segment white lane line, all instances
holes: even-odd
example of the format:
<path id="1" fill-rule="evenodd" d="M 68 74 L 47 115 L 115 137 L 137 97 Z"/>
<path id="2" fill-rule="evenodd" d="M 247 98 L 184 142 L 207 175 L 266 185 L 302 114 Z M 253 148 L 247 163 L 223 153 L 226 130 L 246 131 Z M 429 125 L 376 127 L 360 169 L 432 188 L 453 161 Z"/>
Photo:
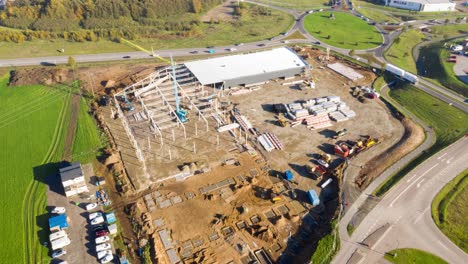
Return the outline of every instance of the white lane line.
<path id="1" fill-rule="evenodd" d="M 412 183 L 405 188 L 392 202 L 389 206 L 389 207 L 393 207 L 393 204 L 407 191 L 411 188 L 413 184 L 414 184 L 421 178 L 430 171 L 434 168 L 440 164 L 437 163 L 426 171 Z"/>
<path id="2" fill-rule="evenodd" d="M 420 221 L 423 216 L 430 208 L 431 207 L 427 207 L 413 222 L 413 224 L 415 224 L 419 221 Z"/>
<path id="3" fill-rule="evenodd" d="M 373 249 L 382 241 L 384 237 L 393 227 L 394 226 L 390 226 L 382 235 L 376 242 L 372 247 L 371 245 L 371 249 Z"/>
<path id="4" fill-rule="evenodd" d="M 421 186 L 422 182 L 424 182 L 425 179 L 423 179 L 417 184 L 417 188 L 419 188 Z"/>
<path id="5" fill-rule="evenodd" d="M 413 179 L 413 178 L 417 176 L 417 174 L 414 174 L 411 178 L 406 181 L 409 182 Z"/>
<path id="6" fill-rule="evenodd" d="M 437 158 L 439 160 L 448 154 L 448 152 L 445 153 Z"/>
<path id="7" fill-rule="evenodd" d="M 451 164 L 450 163 L 453 159 L 454 157 L 451 158 L 446 161 L 447 164 Z"/>
<path id="8" fill-rule="evenodd" d="M 438 241 L 441 246 L 448 250 L 448 248 L 440 241 Z"/>

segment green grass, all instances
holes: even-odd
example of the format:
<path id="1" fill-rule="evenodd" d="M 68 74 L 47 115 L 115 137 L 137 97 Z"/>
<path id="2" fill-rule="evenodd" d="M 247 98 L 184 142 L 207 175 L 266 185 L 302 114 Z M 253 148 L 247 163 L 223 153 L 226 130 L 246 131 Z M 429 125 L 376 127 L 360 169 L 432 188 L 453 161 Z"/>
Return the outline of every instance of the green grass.
<path id="1" fill-rule="evenodd" d="M 338 229 L 336 227 L 336 220 L 333 220 L 331 223 L 332 230 L 330 234 L 328 234 L 320 239 L 311 259 L 311 263 L 320 263 L 318 264 L 330 263 L 333 258 L 340 248 L 340 242 Z"/>
<path id="2" fill-rule="evenodd" d="M 263 2 L 263 3 L 275 6 L 288 8 L 293 9 L 307 10 L 315 8 L 321 8 L 328 4 L 328 1 L 324 0 L 259 0 L 259 2 Z"/>
<path id="3" fill-rule="evenodd" d="M 302 33 L 298 31 L 294 31 L 294 32 L 285 38 L 283 39 L 286 40 L 302 39 L 306 39 L 306 38 Z"/>
<path id="4" fill-rule="evenodd" d="M 100 135 L 93 117 L 88 113 L 88 107 L 85 99 L 82 99 L 80 105 L 80 111 L 78 117 L 78 122 L 75 137 L 73 144 L 72 151 L 72 161 L 81 161 L 82 163 L 86 163 L 92 161 L 95 157 L 97 152 L 103 145 L 101 140 Z"/>
<path id="5" fill-rule="evenodd" d="M 435 197 L 432 203 L 432 216 L 436 224 L 446 236 L 454 242 L 458 246 L 468 254 L 468 232 L 466 222 L 466 217 L 468 213 L 468 169 L 467 169 L 449 182 L 443 188 Z"/>
<path id="6" fill-rule="evenodd" d="M 306 30 L 312 35 L 322 41 L 330 45 L 341 48 L 359 50 L 374 48 L 378 46 L 382 43 L 382 38 L 379 32 L 374 27 L 369 25 L 364 21 L 350 14 L 339 12 L 333 12 L 335 19 L 329 19 L 330 12 L 320 12 L 308 15 L 305 19 L 304 22 Z M 351 38 L 348 36 L 354 36 Z"/>
<path id="7" fill-rule="evenodd" d="M 63 124 L 67 117 L 69 102 L 67 94 L 61 90 L 38 85 L 18 87 L 7 87 L 9 75 L 0 78 L 0 97 L 2 101 L 0 105 L 0 117 L 2 121 L 0 125 L 0 144 L 3 148 L 0 152 L 0 176 L 2 180 L 2 188 L 0 194 L 0 204 L 2 211 L 0 218 L 0 232 L 2 236 L 2 246 L 0 250 L 3 260 L 7 263 L 31 263 L 48 262 L 47 248 L 40 245 L 39 238 L 44 238 L 48 235 L 41 227 L 47 220 L 45 188 L 44 177 L 51 174 L 53 165 L 43 165 L 60 160 L 64 137 Z"/>
<path id="8" fill-rule="evenodd" d="M 429 58 L 424 60 L 423 64 L 426 71 L 424 76 L 429 78 L 438 84 L 442 85 L 468 98 L 468 85 L 459 80 L 455 74 L 453 68 L 454 64 L 446 61 L 450 54 L 450 50 L 442 46 L 445 41 L 441 41 L 443 42 L 438 42 L 427 45 L 421 48 L 420 53 L 420 57 Z"/>
<path id="9" fill-rule="evenodd" d="M 384 181 L 374 192 L 377 196 L 382 196 L 393 186 L 408 173 L 418 165 L 438 151 L 454 142 L 468 132 L 468 114 L 465 113 L 443 102 L 408 84 L 401 84 L 396 88 L 392 88 L 389 93 L 390 97 L 434 129 L 436 136 L 436 141 L 429 149 L 408 164 L 401 170 Z"/>
<path id="10" fill-rule="evenodd" d="M 394 42 L 391 46 L 385 53 L 385 58 L 391 63 L 411 72 L 416 73 L 417 71 L 415 62 L 412 53 L 412 49 L 425 38 L 424 34 L 417 30 L 407 30 L 400 35 L 399 38 L 400 39 L 399 43 Z"/>
<path id="11" fill-rule="evenodd" d="M 375 10 L 377 9 L 362 7 L 364 8 L 359 8 L 356 10 L 364 16 L 376 22 L 399 22 L 399 20 L 394 17 L 391 16 L 386 14 L 385 11 L 381 10 Z"/>
<path id="12" fill-rule="evenodd" d="M 441 38 L 445 35 L 449 36 L 447 37 L 452 37 L 463 34 L 468 34 L 468 26 L 465 24 L 449 24 L 447 25 L 434 26 L 430 29 L 432 29 L 432 33 L 439 35 Z"/>
<path id="13" fill-rule="evenodd" d="M 184 37 L 175 36 L 172 32 L 162 33 L 161 38 L 139 39 L 132 42 L 149 50 L 184 48 L 228 45 L 243 42 L 251 42 L 266 39 L 277 35 L 288 30 L 294 21 L 294 17 L 286 13 L 276 10 L 272 10 L 271 16 L 263 16 L 253 15 L 252 12 L 245 12 L 241 19 L 232 23 L 222 21 L 218 24 L 212 24 L 202 23 L 200 26 L 200 36 Z M 20 44 L 4 42 L 0 42 L 0 57 L 6 59 L 11 58 L 72 55 L 79 54 L 123 52 L 128 51 L 135 51 L 135 49 L 126 45 L 105 40 L 94 42 L 87 42 L 79 43 L 56 39 L 58 40 L 47 40 L 27 41 Z M 62 48 L 66 49 L 64 53 L 57 52 Z M 250 10 L 253 6 L 247 5 Z"/>
<path id="14" fill-rule="evenodd" d="M 356 228 L 355 226 L 350 223 L 348 223 L 347 228 L 348 235 L 351 236 L 354 232 Z"/>
<path id="15" fill-rule="evenodd" d="M 441 258 L 428 252 L 416 249 L 406 248 L 402 248 L 404 249 L 399 249 L 393 250 L 389 252 L 385 255 L 385 259 L 395 264 L 407 264 L 413 263 L 436 264 L 446 264 L 448 263 Z"/>

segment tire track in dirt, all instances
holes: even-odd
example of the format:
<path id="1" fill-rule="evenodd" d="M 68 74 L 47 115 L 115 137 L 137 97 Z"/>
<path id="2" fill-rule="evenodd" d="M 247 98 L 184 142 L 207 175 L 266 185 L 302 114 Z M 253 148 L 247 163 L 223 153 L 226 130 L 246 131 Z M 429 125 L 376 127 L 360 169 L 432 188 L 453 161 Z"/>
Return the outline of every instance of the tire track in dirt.
<path id="1" fill-rule="evenodd" d="M 72 148 L 75 137 L 76 131 L 77 129 L 78 117 L 80 109 L 81 95 L 79 94 L 74 94 L 72 95 L 71 104 L 71 111 L 70 120 L 67 128 L 65 142 L 64 141 L 64 146 L 63 159 L 67 161 L 71 161 L 72 159 Z"/>

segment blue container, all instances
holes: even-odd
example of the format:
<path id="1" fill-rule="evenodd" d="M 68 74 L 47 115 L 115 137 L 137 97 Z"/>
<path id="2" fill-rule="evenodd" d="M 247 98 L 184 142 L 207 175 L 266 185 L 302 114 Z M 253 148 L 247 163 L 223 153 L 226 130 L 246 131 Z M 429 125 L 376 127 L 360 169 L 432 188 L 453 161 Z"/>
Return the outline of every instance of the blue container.
<path id="1" fill-rule="evenodd" d="M 285 171 L 285 178 L 290 181 L 293 180 L 293 174 L 290 170 L 286 170 L 288 171 Z"/>
<path id="2" fill-rule="evenodd" d="M 310 190 L 308 191 L 307 192 L 307 196 L 309 197 L 310 201 L 311 202 L 313 206 L 315 206 L 319 205 L 320 201 L 318 196 L 316 192 L 314 190 Z"/>

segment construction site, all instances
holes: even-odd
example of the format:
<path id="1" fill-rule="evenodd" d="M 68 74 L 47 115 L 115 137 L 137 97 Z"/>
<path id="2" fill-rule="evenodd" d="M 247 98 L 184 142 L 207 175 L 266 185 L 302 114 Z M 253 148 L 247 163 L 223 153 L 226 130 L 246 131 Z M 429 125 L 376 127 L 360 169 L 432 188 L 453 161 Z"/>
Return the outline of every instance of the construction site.
<path id="1" fill-rule="evenodd" d="M 124 235 L 135 238 L 133 249 L 149 244 L 152 248 L 152 256 L 160 263 L 293 263 L 307 261 L 317 245 L 317 241 L 331 230 L 330 222 L 340 214 L 342 177 L 347 168 L 361 167 L 374 157 L 384 152 L 401 139 L 405 129 L 378 98 L 378 93 L 368 87 L 375 78 L 371 71 L 348 64 L 324 52 L 302 47 L 292 48 L 281 47 L 270 50 L 178 63 L 172 62 L 150 69 L 151 73 L 131 79 L 131 83 L 123 86 L 117 82 L 98 77 L 102 88 L 96 91 L 99 95 L 98 119 L 116 150 L 104 164 L 120 163 L 119 167 L 114 167 L 115 185 L 122 196 L 115 203 L 117 217 L 130 218 L 131 224 L 123 223 Z M 338 62 L 333 68 L 326 66 Z"/>

